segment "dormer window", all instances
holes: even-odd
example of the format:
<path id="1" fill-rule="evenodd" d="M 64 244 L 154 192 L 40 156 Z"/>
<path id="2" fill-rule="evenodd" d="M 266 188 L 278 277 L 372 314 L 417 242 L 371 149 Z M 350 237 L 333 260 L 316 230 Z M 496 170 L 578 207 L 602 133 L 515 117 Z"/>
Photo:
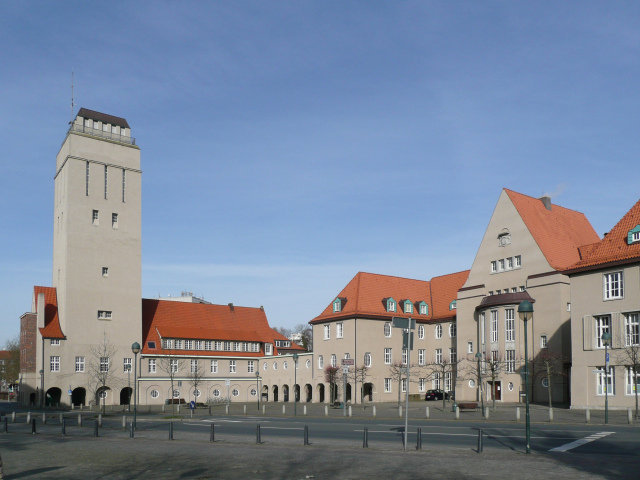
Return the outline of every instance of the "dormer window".
<path id="1" fill-rule="evenodd" d="M 632 229 L 628 232 L 628 244 L 640 243 L 640 225 L 638 225 Z"/>
<path id="2" fill-rule="evenodd" d="M 387 312 L 396 312 L 396 301 L 392 298 L 388 298 L 387 301 Z"/>
<path id="3" fill-rule="evenodd" d="M 342 308 L 342 299 L 338 297 L 338 298 L 335 299 L 333 303 L 333 312 L 336 313 L 341 312 Z"/>
<path id="4" fill-rule="evenodd" d="M 422 301 L 418 304 L 419 306 L 419 314 L 422 315 L 428 315 L 428 305 L 426 302 Z"/>
<path id="5" fill-rule="evenodd" d="M 404 300 L 403 304 L 404 308 L 404 313 L 407 314 L 412 314 L 413 312 L 413 305 L 410 300 Z"/>
<path id="6" fill-rule="evenodd" d="M 272 344 L 268 343 L 265 343 L 265 355 L 272 355 Z"/>
<path id="7" fill-rule="evenodd" d="M 450 304 L 449 309 L 452 310 L 456 309 L 457 307 L 456 308 L 457 302 L 457 300 L 453 300 Z"/>

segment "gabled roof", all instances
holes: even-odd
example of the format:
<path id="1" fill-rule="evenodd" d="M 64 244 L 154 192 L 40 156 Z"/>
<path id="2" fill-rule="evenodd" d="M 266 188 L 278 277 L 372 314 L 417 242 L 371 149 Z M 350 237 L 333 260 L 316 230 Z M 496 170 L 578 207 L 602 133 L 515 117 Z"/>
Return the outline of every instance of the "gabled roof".
<path id="1" fill-rule="evenodd" d="M 127 128 L 130 128 L 128 122 L 123 118 L 114 116 L 91 110 L 85 108 L 81 108 L 77 115 L 81 117 L 99 121 L 110 124 Z"/>
<path id="2" fill-rule="evenodd" d="M 506 189 L 507 194 L 550 265 L 556 270 L 562 270 L 568 267 L 580 259 L 578 248 L 581 246 L 598 242 L 600 239 L 584 214 L 579 212 L 555 205 L 551 205 L 551 210 L 547 209 L 541 200 Z"/>
<path id="3" fill-rule="evenodd" d="M 161 345 L 161 337 L 170 338 L 272 343 L 276 340 L 289 340 L 269 326 L 264 309 L 235 306 L 177 302 L 151 299 L 142 299 L 143 353 L 160 353 L 194 355 L 211 355 L 216 353 L 209 351 L 185 350 L 162 350 Z M 223 356 L 263 356 L 264 352 L 233 352 L 225 351 Z M 304 350 L 304 348 L 293 345 L 286 350 Z M 151 350 L 148 346 L 149 341 L 156 342 L 156 348 Z M 278 347 L 274 347 L 276 355 Z"/>
<path id="4" fill-rule="evenodd" d="M 640 199 L 601 241 L 581 249 L 581 258 L 572 265 L 568 267 L 567 272 L 591 269 L 613 263 L 623 263 L 631 261 L 640 261 L 640 243 L 633 243 L 629 245 L 627 239 L 628 232 L 640 224 Z"/>
<path id="5" fill-rule="evenodd" d="M 57 297 L 56 288 L 51 287 L 34 286 L 34 303 L 36 314 L 37 312 L 37 306 L 38 296 L 40 293 L 44 293 L 45 299 L 45 324 L 44 328 L 40 328 L 40 333 L 43 338 L 56 339 L 64 339 L 66 338 L 61 329 L 58 316 Z"/>
<path id="6" fill-rule="evenodd" d="M 457 298 L 457 291 L 465 282 L 469 271 L 434 278 L 431 282 L 362 272 L 358 273 L 336 297 L 343 298 L 341 311 L 333 313 L 333 301 L 324 309 L 322 313 L 309 322 L 312 324 L 321 323 L 328 321 L 355 317 L 374 318 L 411 317 L 419 321 L 437 320 L 455 317 L 455 311 L 449 311 L 449 303 Z M 423 301 L 429 305 L 429 315 L 419 315 L 417 311 L 412 314 L 405 314 L 399 307 L 397 312 L 387 312 L 385 299 L 391 298 L 409 299 L 416 305 Z"/>

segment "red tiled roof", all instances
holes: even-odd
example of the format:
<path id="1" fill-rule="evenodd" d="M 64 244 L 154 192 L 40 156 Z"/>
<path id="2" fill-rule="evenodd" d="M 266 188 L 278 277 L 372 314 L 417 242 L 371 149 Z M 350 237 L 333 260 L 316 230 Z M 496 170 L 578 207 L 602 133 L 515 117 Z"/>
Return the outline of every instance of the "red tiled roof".
<path id="1" fill-rule="evenodd" d="M 289 340 L 269 327 L 265 312 L 262 309 L 236 306 L 189 303 L 148 299 L 142 299 L 143 344 L 142 353 L 162 353 L 161 338 L 199 339 L 250 342 L 265 342 L 272 343 L 276 340 Z M 192 355 L 210 355 L 215 352 L 188 350 L 169 350 L 165 353 Z M 224 356 L 263 356 L 264 352 L 232 352 L 225 351 Z M 156 342 L 156 348 L 151 350 L 148 346 L 149 341 Z M 288 350 L 296 348 L 292 345 Z"/>
<path id="2" fill-rule="evenodd" d="M 506 192 L 550 265 L 556 270 L 562 270 L 568 267 L 580 259 L 578 248 L 583 245 L 591 244 L 600 241 L 599 237 L 584 214 L 553 204 L 550 211 L 545 207 L 541 200 L 506 189 Z"/>
<path id="3" fill-rule="evenodd" d="M 623 217 L 603 239 L 595 244 L 581 248 L 581 259 L 569 267 L 567 271 L 587 269 L 615 262 L 623 262 L 636 260 L 640 261 L 640 243 L 628 244 L 628 232 L 640 224 L 640 199 Z"/>
<path id="4" fill-rule="evenodd" d="M 343 299 L 341 312 L 333 312 L 333 299 L 320 315 L 309 322 L 312 324 L 357 316 L 378 318 L 407 317 L 413 317 L 417 322 L 454 317 L 456 311 L 449 311 L 449 304 L 457 298 L 457 291 L 465 282 L 469 271 L 434 278 L 431 282 L 362 272 L 358 273 L 337 296 Z M 419 315 L 415 306 L 413 314 L 403 312 L 403 300 L 409 300 L 415 305 L 423 301 L 429 305 L 429 316 Z M 386 299 L 391 297 L 397 302 L 397 312 L 386 312 Z"/>
<path id="5" fill-rule="evenodd" d="M 34 286 L 34 303 L 37 311 L 37 307 L 38 295 L 43 292 L 45 296 L 45 324 L 44 328 L 40 328 L 40 332 L 43 338 L 64 339 L 66 338 L 61 329 L 59 322 L 57 302 L 57 293 L 55 288 L 50 287 Z"/>

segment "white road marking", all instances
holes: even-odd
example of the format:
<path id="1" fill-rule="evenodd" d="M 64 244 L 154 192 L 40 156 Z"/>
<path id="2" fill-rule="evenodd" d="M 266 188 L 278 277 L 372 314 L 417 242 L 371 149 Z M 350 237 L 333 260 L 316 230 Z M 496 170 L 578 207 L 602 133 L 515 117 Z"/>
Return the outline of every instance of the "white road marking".
<path id="1" fill-rule="evenodd" d="M 594 441 L 615 433 L 616 432 L 602 432 L 593 434 L 586 437 L 558 447 L 548 450 L 554 452 L 565 452 L 580 446 Z"/>
<path id="2" fill-rule="evenodd" d="M 426 432 L 422 432 L 423 436 L 429 435 L 434 436 L 465 436 L 477 438 L 478 434 L 476 433 L 440 433 L 436 432 L 432 433 Z M 525 438 L 525 435 L 496 435 L 487 433 L 483 430 L 484 436 L 488 437 L 497 438 Z M 399 434 L 403 433 L 400 431 L 390 431 L 386 430 L 380 431 L 368 430 L 369 433 L 376 433 Z M 530 438 L 537 439 L 547 439 L 550 437 L 540 436 L 534 436 Z M 558 438 L 555 439 L 570 440 L 574 437 Z M 354 430 L 354 432 L 363 432 L 363 430 Z M 410 435 L 417 432 L 409 432 Z"/>

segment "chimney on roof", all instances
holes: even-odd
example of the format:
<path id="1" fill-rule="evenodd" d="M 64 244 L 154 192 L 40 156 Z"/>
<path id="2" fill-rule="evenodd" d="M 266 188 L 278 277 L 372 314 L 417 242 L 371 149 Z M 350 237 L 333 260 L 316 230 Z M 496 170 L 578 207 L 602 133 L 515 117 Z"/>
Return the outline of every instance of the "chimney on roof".
<path id="1" fill-rule="evenodd" d="M 539 199 L 543 204 L 547 210 L 551 211 L 551 199 L 550 197 L 545 195 L 545 196 L 540 197 Z"/>
<path id="2" fill-rule="evenodd" d="M 228 305 L 231 311 L 234 311 L 234 307 L 233 303 L 229 303 Z"/>
<path id="3" fill-rule="evenodd" d="M 264 311 L 264 306 L 261 305 L 260 308 L 261 311 Z"/>

